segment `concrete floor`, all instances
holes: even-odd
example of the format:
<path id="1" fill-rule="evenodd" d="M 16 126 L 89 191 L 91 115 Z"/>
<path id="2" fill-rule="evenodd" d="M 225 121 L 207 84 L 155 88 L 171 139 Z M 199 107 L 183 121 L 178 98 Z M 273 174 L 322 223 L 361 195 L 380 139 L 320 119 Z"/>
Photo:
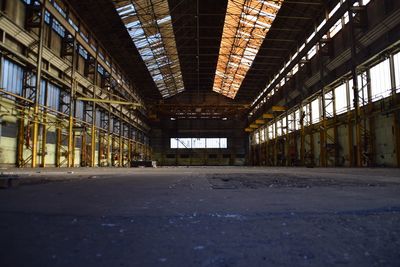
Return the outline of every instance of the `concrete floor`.
<path id="1" fill-rule="evenodd" d="M 400 266 L 400 169 L 355 169 L 259 168 L 227 167 L 183 168 L 132 169 L 49 169 L 44 172 L 20 169 L 3 169 L 3 177 L 18 175 L 21 186 L 0 191 L 0 266 L 242 266 Z"/>

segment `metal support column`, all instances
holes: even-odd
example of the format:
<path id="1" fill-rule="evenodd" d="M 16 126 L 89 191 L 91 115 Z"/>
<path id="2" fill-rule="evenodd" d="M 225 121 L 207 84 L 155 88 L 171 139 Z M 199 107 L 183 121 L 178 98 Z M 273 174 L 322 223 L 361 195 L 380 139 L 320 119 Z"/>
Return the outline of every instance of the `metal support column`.
<path id="1" fill-rule="evenodd" d="M 110 101 L 110 103 L 108 103 L 107 108 L 108 108 L 104 114 L 104 119 L 102 122 L 102 127 L 107 130 L 106 135 L 105 137 L 104 135 L 103 142 L 105 147 L 104 150 L 104 157 L 106 160 L 106 165 L 111 167 L 112 163 L 111 154 L 112 132 L 111 111 L 112 107 L 111 102 L 111 96 L 114 91 L 115 82 L 113 80 L 112 76 L 112 72 L 113 68 L 111 66 L 111 73 L 105 73 L 103 80 L 102 88 L 106 91 L 108 92 L 108 98 Z"/>
<path id="2" fill-rule="evenodd" d="M 393 114 L 394 136 L 394 140 L 396 155 L 397 167 L 400 167 L 400 110 L 395 110 Z M 392 90 L 391 94 L 392 102 L 394 107 L 399 107 L 400 103 L 400 94 L 396 91 L 400 88 L 396 88 L 396 78 L 400 78 L 395 75 L 400 75 L 400 74 L 395 72 L 395 67 L 393 55 L 391 55 L 389 59 L 390 64 L 391 84 Z"/>
<path id="3" fill-rule="evenodd" d="M 128 158 L 127 157 L 128 164 L 127 162 L 128 166 L 128 167 L 132 166 L 132 159 L 133 161 L 132 156 L 133 151 L 132 148 L 133 144 L 132 135 L 132 128 L 134 128 L 130 125 L 128 125 L 128 153 L 127 151 L 128 155 L 127 154 Z"/>
<path id="4" fill-rule="evenodd" d="M 84 114 L 85 120 L 89 125 L 85 132 L 84 138 L 89 140 L 85 140 L 85 146 L 82 146 L 84 152 L 84 162 L 85 166 L 95 167 L 95 160 L 96 142 L 96 101 L 91 101 L 89 102 L 85 102 L 85 112 Z M 87 95 L 91 95 L 96 100 L 96 96 L 97 76 L 98 76 L 97 69 L 97 52 L 95 57 L 88 56 L 90 57 L 85 61 L 85 67 L 84 72 L 86 77 L 88 77 L 92 81 L 93 85 L 88 88 Z"/>
<path id="5" fill-rule="evenodd" d="M 300 119 L 299 117 L 300 123 L 300 156 L 301 166 L 305 166 L 305 144 L 305 122 L 306 116 L 303 105 L 301 105 L 299 109 L 300 109 L 299 114 L 300 112 Z"/>
<path id="6" fill-rule="evenodd" d="M 45 107 L 43 111 L 42 126 L 42 136 L 40 153 L 41 159 L 40 165 L 41 167 L 45 167 L 46 166 L 47 144 L 47 108 L 46 108 L 48 100 L 48 83 L 46 83 L 46 85 L 44 95 L 44 105 Z"/>
<path id="7" fill-rule="evenodd" d="M 362 129 L 360 112 L 359 91 L 358 77 L 357 73 L 358 57 L 358 51 L 364 48 L 361 45 L 358 41 L 358 37 L 363 33 L 361 32 L 356 32 L 356 26 L 359 30 L 366 27 L 367 20 L 364 14 L 366 9 L 362 6 L 356 7 L 353 6 L 352 1 L 348 1 L 348 6 L 349 28 L 350 26 L 349 36 L 351 51 L 351 74 L 353 82 L 354 106 L 354 114 L 355 136 L 353 143 L 356 147 L 355 153 L 355 157 L 353 165 L 357 166 L 359 167 L 363 165 Z"/>
<path id="8" fill-rule="evenodd" d="M 97 116 L 96 109 L 96 103 L 94 100 L 92 103 L 92 113 L 91 134 L 91 144 L 90 149 L 91 147 L 90 163 L 90 167 L 92 167 L 96 166 L 96 159 L 95 155 L 96 151 L 96 137 L 97 133 L 96 126 L 96 114 Z M 96 56 L 94 59 L 94 67 L 93 65 L 94 70 L 93 74 L 93 78 L 92 80 L 94 85 L 92 88 L 92 95 L 94 99 L 97 98 L 96 88 L 97 88 L 98 81 L 97 76 L 98 78 L 98 58 L 97 60 L 98 54 L 98 50 L 100 49 L 97 49 Z"/>
<path id="9" fill-rule="evenodd" d="M 321 126 L 319 127 L 320 135 L 320 166 L 323 167 L 327 167 L 328 160 L 327 147 L 327 137 L 328 123 L 326 114 L 325 101 L 326 103 L 324 90 L 322 90 L 322 92 L 320 104 L 321 110 L 320 108 L 321 113 L 321 117 L 322 121 L 320 122 Z"/>
<path id="10" fill-rule="evenodd" d="M 282 121 L 285 120 L 286 125 L 285 127 L 286 131 L 283 135 L 284 141 L 286 142 L 283 142 L 284 146 L 283 155 L 284 153 L 285 162 L 285 166 L 289 166 L 291 161 L 290 149 L 291 147 L 291 134 L 289 130 L 289 125 L 288 112 L 285 112 L 285 115 Z"/>
<path id="11" fill-rule="evenodd" d="M 67 109 L 66 112 L 68 112 L 68 125 L 67 136 L 68 140 L 67 144 L 67 167 L 74 167 L 75 139 L 75 133 L 73 130 L 75 122 L 74 116 L 75 114 L 75 107 L 76 103 L 75 99 L 75 95 L 77 84 L 75 76 L 77 56 L 76 54 L 77 46 L 76 36 L 67 35 L 65 38 L 63 43 L 62 56 L 68 58 L 70 61 L 71 66 L 70 69 L 70 83 L 69 96 L 65 97 Z"/>
<path id="12" fill-rule="evenodd" d="M 32 113 L 33 107 L 35 103 L 36 95 L 37 92 L 35 82 L 36 76 L 32 69 L 28 68 L 24 69 L 23 85 L 22 92 L 23 100 L 17 100 L 21 106 L 25 107 L 20 110 L 20 116 L 18 132 L 17 145 L 17 167 L 26 167 L 32 164 L 32 159 L 33 155 L 32 150 L 31 134 L 33 118 Z"/>
<path id="13" fill-rule="evenodd" d="M 274 161 L 273 165 L 276 166 L 277 166 L 278 162 L 278 155 L 277 150 L 278 142 L 278 138 L 277 123 L 275 119 L 274 124 L 274 132 L 275 130 L 274 137 L 275 137 L 273 143 L 273 163 Z"/>
<path id="14" fill-rule="evenodd" d="M 26 167 L 30 161 L 30 166 L 33 168 L 37 167 L 38 155 L 38 144 L 40 116 L 39 117 L 40 107 L 40 96 L 41 84 L 42 62 L 44 31 L 44 18 L 46 1 L 38 4 L 33 1 L 27 5 L 25 25 L 27 29 L 37 29 L 38 33 L 38 39 L 27 50 L 27 56 L 34 57 L 36 65 L 35 70 L 31 69 L 26 69 L 24 72 L 23 96 L 26 100 L 22 100 L 24 108 L 21 113 L 21 118 L 19 123 L 19 127 L 17 151 L 17 167 Z M 30 150 L 30 155 L 25 156 L 26 148 Z"/>
<path id="15" fill-rule="evenodd" d="M 38 146 L 39 124 L 39 109 L 41 89 L 42 59 L 43 51 L 44 27 L 45 23 L 44 18 L 46 1 L 42 1 L 44 2 L 40 4 L 41 7 L 40 14 L 38 14 L 40 21 L 39 27 L 38 42 L 37 60 L 36 79 L 35 88 L 36 86 L 36 94 L 33 112 L 33 125 L 32 146 L 32 156 L 31 167 L 33 168 L 37 167 L 38 151 Z M 33 0 L 31 4 L 32 6 L 36 4 Z"/>
<path id="16" fill-rule="evenodd" d="M 331 98 L 333 111 L 332 117 L 333 116 L 332 120 L 333 126 L 332 124 L 333 130 L 333 136 L 331 140 L 331 143 L 327 145 L 331 146 L 334 151 L 333 150 L 334 161 L 334 165 L 332 166 L 338 166 L 339 164 L 339 157 L 340 145 L 338 141 L 338 126 L 336 107 L 336 101 L 335 90 L 332 90 L 331 92 L 332 96 L 332 100 Z"/>
<path id="17" fill-rule="evenodd" d="M 119 110 L 120 116 L 120 126 L 118 139 L 119 147 L 119 154 L 118 152 L 119 158 L 118 156 L 119 160 L 118 165 L 119 167 L 123 167 L 123 161 L 124 153 L 123 155 L 124 147 L 123 131 L 124 125 L 122 120 L 123 114 L 122 107 L 121 105 Z"/>

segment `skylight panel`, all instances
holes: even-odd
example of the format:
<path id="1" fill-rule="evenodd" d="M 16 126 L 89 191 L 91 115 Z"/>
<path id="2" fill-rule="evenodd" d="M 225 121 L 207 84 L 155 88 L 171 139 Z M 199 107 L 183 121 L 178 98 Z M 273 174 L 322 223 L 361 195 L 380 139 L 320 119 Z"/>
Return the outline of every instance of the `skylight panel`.
<path id="1" fill-rule="evenodd" d="M 160 25 L 161 25 L 167 22 L 171 21 L 171 16 L 169 15 L 161 19 L 157 20 L 157 24 Z"/>
<path id="2" fill-rule="evenodd" d="M 170 15 L 165 15 L 170 13 L 168 1 L 142 0 L 120 1 L 114 0 L 114 4 L 119 15 L 144 62 L 158 89 L 163 97 L 169 97 L 184 90 L 184 88 L 174 34 Z"/>
<path id="3" fill-rule="evenodd" d="M 231 98 L 235 97 L 247 73 L 250 68 L 271 25 L 282 4 L 283 0 L 236 0 L 234 1 L 228 1 L 227 12 L 225 19 L 216 72 L 214 79 L 213 90 L 226 96 Z"/>

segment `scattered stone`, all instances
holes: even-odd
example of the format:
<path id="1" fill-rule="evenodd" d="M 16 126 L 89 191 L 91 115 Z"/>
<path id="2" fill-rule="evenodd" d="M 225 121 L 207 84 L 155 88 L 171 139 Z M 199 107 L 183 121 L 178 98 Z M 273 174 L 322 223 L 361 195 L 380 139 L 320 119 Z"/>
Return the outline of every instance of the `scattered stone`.
<path id="1" fill-rule="evenodd" d="M 106 227 L 115 227 L 116 225 L 117 224 L 108 223 L 105 223 L 101 224 L 101 226 Z"/>
<path id="2" fill-rule="evenodd" d="M 228 214 L 223 217 L 228 218 L 240 218 L 241 216 L 242 215 L 234 214 Z"/>

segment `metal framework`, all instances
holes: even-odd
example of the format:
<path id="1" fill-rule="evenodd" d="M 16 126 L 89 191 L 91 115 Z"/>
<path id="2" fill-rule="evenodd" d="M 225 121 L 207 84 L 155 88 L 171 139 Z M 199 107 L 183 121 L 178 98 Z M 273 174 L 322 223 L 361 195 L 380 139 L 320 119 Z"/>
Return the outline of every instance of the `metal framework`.
<path id="1" fill-rule="evenodd" d="M 230 98 L 235 98 L 236 94 L 239 89 L 259 50 L 283 1 L 234 0 L 228 3 L 221 43 L 214 81 L 213 89 L 214 91 Z"/>
<path id="2" fill-rule="evenodd" d="M 113 0 L 114 4 L 121 18 L 150 73 L 161 94 L 164 98 L 172 96 L 180 92 L 184 91 L 184 87 L 174 34 L 172 27 L 171 17 L 169 11 L 168 1 L 153 0 L 127 1 Z"/>
<path id="3" fill-rule="evenodd" d="M 44 17 L 40 14 L 44 14 L 45 8 L 45 3 L 39 3 L 38 5 L 33 2 L 27 5 L 26 26 L 29 30 L 36 29 L 38 33 L 38 41 L 27 49 L 27 57 L 32 56 L 35 58 L 36 68 L 27 68 L 24 73 L 22 94 L 25 99 L 29 100 L 21 104 L 25 107 L 22 111 L 19 127 L 18 150 L 18 154 L 17 167 L 26 167 L 30 163 L 30 167 L 36 167 L 38 160 L 39 125 L 39 106 L 41 86 L 42 61 L 44 30 Z M 28 149 L 24 154 L 24 147 Z M 46 152 L 42 151 L 43 155 Z M 45 134 L 41 137 L 45 137 Z"/>
<path id="4" fill-rule="evenodd" d="M 183 118 L 212 119 L 233 118 L 237 116 L 244 116 L 248 109 L 248 105 L 239 105 L 227 104 L 223 105 L 201 104 L 192 105 L 176 104 L 157 104 L 159 105 L 154 105 L 150 108 L 155 116 L 157 117 L 156 114 L 170 118 Z"/>
<path id="5" fill-rule="evenodd" d="M 308 58 L 309 52 L 305 50 L 306 57 L 298 63 L 296 77 L 297 86 L 292 84 L 279 89 L 264 105 L 269 109 L 260 109 L 254 121 L 264 112 L 273 109 L 273 103 L 280 101 L 288 93 L 287 89 L 293 91 L 293 87 L 301 93 L 285 116 L 289 119 L 295 110 L 294 120 L 300 125 L 296 128 L 287 128 L 291 132 L 283 136 L 274 135 L 271 140 L 269 132 L 265 143 L 253 143 L 250 149 L 252 154 L 251 158 L 256 165 L 264 162 L 275 165 L 282 164 L 277 160 L 277 153 L 281 153 L 279 145 L 283 143 L 286 149 L 285 157 L 289 159 L 295 158 L 301 166 L 354 166 L 358 167 L 375 166 L 382 164 L 383 154 L 382 150 L 377 154 L 377 142 L 393 142 L 394 147 L 399 148 L 398 113 L 398 105 L 399 91 L 395 82 L 398 78 L 396 72 L 394 58 L 399 52 L 400 47 L 398 41 L 385 43 L 386 49 L 370 53 L 373 43 L 368 35 L 372 32 L 378 32 L 375 28 L 370 29 L 368 23 L 367 8 L 360 1 L 353 5 L 355 1 L 348 1 L 338 8 L 340 16 L 333 15 L 333 21 L 338 20 L 342 23 L 343 35 L 349 38 L 348 47 L 348 54 L 347 73 L 332 77 L 332 62 L 342 57 L 344 52 L 334 53 L 332 47 L 332 41 L 326 29 L 321 28 L 316 41 L 313 45 L 316 51 L 312 59 Z M 382 135 L 376 127 L 378 116 L 393 117 L 394 121 L 391 128 L 393 132 L 393 140 L 380 140 Z M 277 133 L 277 125 L 282 116 L 266 124 L 268 132 L 272 125 Z M 391 20 L 398 16 L 398 8 L 387 17 L 383 17 L 382 20 Z M 389 164 L 398 165 L 400 156 L 399 150 L 394 150 L 397 161 Z M 312 73 L 307 66 L 310 62 L 318 67 Z M 380 85 L 381 80 L 390 80 L 390 85 Z M 400 20 L 390 22 L 390 27 L 397 26 Z M 385 72 L 378 72 L 379 66 L 386 66 Z M 267 152 L 259 153 L 263 146 L 267 146 Z M 344 59 L 337 67 L 343 67 Z M 292 165 L 290 159 L 285 165 Z M 371 81 L 372 77 L 375 84 L 373 88 Z M 309 80 L 314 80 L 311 88 Z M 337 89 L 342 98 L 336 95 Z M 326 23 L 333 23 L 328 18 Z M 253 140 L 256 133 L 251 133 Z M 389 89 L 384 92 L 378 90 Z M 346 111 L 342 109 L 344 104 Z M 379 35 L 374 37 L 378 40 Z M 341 110 L 336 109 L 339 105 Z M 344 27 L 348 22 L 348 27 Z"/>
<path id="6" fill-rule="evenodd" d="M 140 116 L 145 107 L 133 88 L 122 74 L 119 68 L 87 31 L 83 29 L 83 24 L 78 25 L 74 24 L 76 16 L 69 10 L 67 5 L 57 1 L 57 7 L 53 1 L 36 1 L 26 5 L 26 22 L 24 27 L 19 26 L 3 13 L 0 19 L 0 27 L 9 36 L 14 36 L 16 44 L 26 53 L 19 53 L 2 38 L 0 45 L 2 63 L 6 59 L 16 65 L 21 66 L 23 77 L 21 76 L 22 89 L 20 93 L 13 93 L 14 88 L 0 88 L 0 109 L 19 119 L 18 124 L 16 163 L 17 167 L 45 167 L 53 164 L 58 167 L 76 167 L 79 159 L 80 166 L 111 166 L 111 139 L 120 133 L 114 133 L 110 125 L 111 113 L 120 125 L 124 125 L 124 146 L 125 155 L 123 163 L 116 166 L 129 166 L 132 158 L 127 155 L 128 147 L 142 146 L 145 151 L 139 159 L 151 159 L 149 143 L 128 134 L 128 130 L 146 133 L 149 128 Z M 60 44 L 56 50 L 52 50 L 52 38 L 59 39 Z M 49 84 L 56 87 L 59 93 L 49 95 Z M 49 157 L 49 148 L 54 141 L 54 158 Z M 57 107 L 49 106 L 49 100 L 57 101 Z M 78 111 L 78 103 L 82 110 Z"/>

